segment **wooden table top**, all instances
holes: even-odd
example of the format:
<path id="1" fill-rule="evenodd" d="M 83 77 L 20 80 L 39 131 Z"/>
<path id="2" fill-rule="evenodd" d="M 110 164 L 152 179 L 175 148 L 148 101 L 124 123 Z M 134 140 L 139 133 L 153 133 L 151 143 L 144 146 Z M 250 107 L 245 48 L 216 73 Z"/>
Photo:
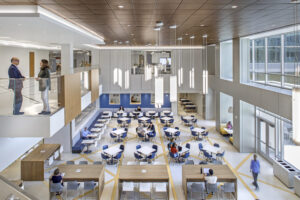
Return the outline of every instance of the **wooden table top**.
<path id="1" fill-rule="evenodd" d="M 169 177 L 167 169 L 168 168 L 164 165 L 147 165 L 143 166 L 137 165 L 130 165 L 128 166 L 121 166 L 120 169 L 119 180 L 124 181 L 169 181 Z"/>
<path id="2" fill-rule="evenodd" d="M 63 180 L 66 181 L 77 181 L 81 182 L 88 181 L 98 181 L 104 169 L 104 166 L 102 165 L 94 165 L 90 164 L 92 165 L 59 165 L 58 167 L 61 173 L 64 173 Z M 79 171 L 81 172 L 76 172 Z"/>
<path id="3" fill-rule="evenodd" d="M 60 149 L 61 144 L 42 144 L 40 145 L 25 157 L 22 161 L 43 161 L 47 160 L 50 156 L 54 154 L 54 152 Z"/>
<path id="4" fill-rule="evenodd" d="M 204 168 L 208 168 L 213 169 L 215 177 L 216 175 L 218 179 L 218 181 L 223 182 L 221 181 L 228 182 L 237 180 L 237 178 L 232 171 L 227 165 L 184 165 L 182 167 L 182 175 L 183 179 L 186 179 L 192 181 L 196 181 L 196 180 L 200 181 L 204 181 L 204 175 L 202 174 L 200 174 L 200 170 L 201 166 L 202 166 L 202 170 Z"/>

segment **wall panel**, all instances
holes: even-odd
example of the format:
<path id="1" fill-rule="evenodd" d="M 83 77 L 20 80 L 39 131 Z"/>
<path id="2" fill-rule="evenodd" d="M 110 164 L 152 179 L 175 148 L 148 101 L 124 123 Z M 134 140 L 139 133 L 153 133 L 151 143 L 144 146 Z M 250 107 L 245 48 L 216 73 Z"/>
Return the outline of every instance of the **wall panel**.
<path id="1" fill-rule="evenodd" d="M 91 94 L 91 100 L 92 102 L 96 101 L 99 97 L 99 71 L 98 69 L 94 69 L 90 71 L 89 72 L 89 79 L 90 83 L 89 83 Z"/>

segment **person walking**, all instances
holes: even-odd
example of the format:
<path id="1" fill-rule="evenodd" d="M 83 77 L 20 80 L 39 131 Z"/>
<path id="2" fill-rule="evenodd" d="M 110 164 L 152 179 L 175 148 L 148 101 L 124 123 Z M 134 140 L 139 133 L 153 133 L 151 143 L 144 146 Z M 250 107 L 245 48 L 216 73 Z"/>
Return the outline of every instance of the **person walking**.
<path id="1" fill-rule="evenodd" d="M 254 153 L 253 160 L 251 160 L 250 171 L 251 172 L 252 172 L 253 177 L 254 181 L 251 183 L 255 186 L 256 190 L 259 190 L 259 187 L 257 182 L 258 176 L 258 175 L 260 172 L 260 163 L 257 159 L 257 155 L 255 154 Z"/>
<path id="2" fill-rule="evenodd" d="M 42 59 L 40 63 L 40 71 L 38 75 L 39 87 L 39 91 L 41 91 L 41 98 L 43 102 L 43 110 L 39 114 L 45 115 L 49 115 L 50 114 L 49 97 L 49 90 L 51 90 L 50 76 L 50 72 L 48 62 L 48 60 L 44 59 Z"/>
<path id="3" fill-rule="evenodd" d="M 23 76 L 18 68 L 19 63 L 19 59 L 16 57 L 12 57 L 11 60 L 11 64 L 8 70 L 8 74 L 10 81 L 9 79 L 9 84 L 8 88 L 13 90 L 14 94 L 13 115 L 20 115 L 24 114 L 24 112 L 20 112 L 20 110 L 22 106 L 23 98 L 22 94 L 23 82 L 25 77 Z"/>

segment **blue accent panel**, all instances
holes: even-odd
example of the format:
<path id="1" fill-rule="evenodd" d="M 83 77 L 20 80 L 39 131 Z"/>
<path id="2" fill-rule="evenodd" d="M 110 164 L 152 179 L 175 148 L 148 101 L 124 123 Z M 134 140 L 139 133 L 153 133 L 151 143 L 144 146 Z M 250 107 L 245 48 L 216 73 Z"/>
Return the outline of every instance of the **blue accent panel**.
<path id="1" fill-rule="evenodd" d="M 130 104 L 130 94 L 120 94 L 120 105 L 114 104 L 109 104 L 109 94 L 102 94 L 100 97 L 100 108 L 119 108 L 121 104 L 124 108 L 136 108 L 139 106 L 141 106 L 141 108 L 155 108 L 154 104 L 151 104 L 151 94 L 149 93 L 142 93 L 141 96 L 141 104 Z M 170 95 L 167 93 L 165 93 L 164 96 L 164 106 L 163 104 L 162 108 L 171 108 Z"/>

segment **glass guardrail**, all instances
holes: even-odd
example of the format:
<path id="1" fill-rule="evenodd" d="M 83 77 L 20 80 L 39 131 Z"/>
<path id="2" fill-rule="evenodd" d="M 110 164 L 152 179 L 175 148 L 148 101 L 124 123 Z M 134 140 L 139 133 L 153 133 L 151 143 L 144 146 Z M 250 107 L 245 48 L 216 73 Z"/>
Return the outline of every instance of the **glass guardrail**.
<path id="1" fill-rule="evenodd" d="M 49 115 L 57 111 L 61 107 L 62 101 L 62 91 L 61 76 L 54 75 L 49 78 L 33 78 L 11 79 L 0 79 L 0 115 Z"/>

